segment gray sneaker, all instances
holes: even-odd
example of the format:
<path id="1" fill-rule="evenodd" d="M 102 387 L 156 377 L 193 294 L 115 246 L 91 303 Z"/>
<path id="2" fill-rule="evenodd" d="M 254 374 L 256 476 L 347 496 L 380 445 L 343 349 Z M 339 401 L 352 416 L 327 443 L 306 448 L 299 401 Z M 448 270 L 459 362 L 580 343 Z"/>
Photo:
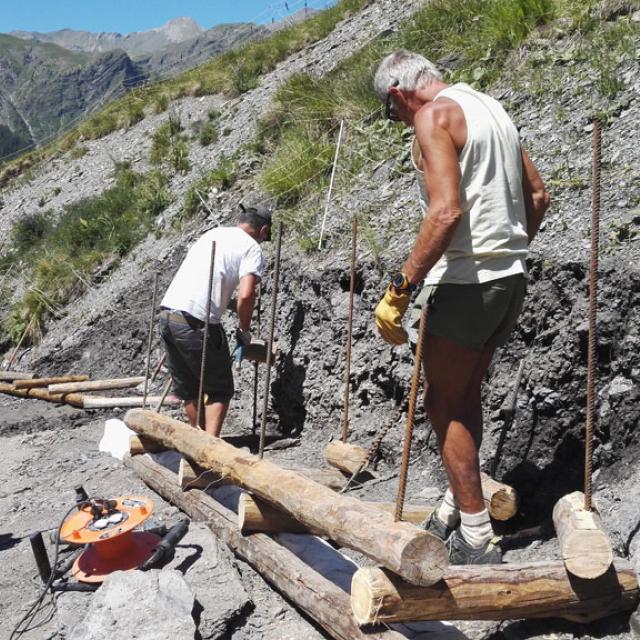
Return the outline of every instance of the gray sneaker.
<path id="1" fill-rule="evenodd" d="M 474 564 L 500 564 L 502 561 L 502 551 L 500 547 L 500 538 L 495 536 L 480 548 L 475 548 L 467 543 L 459 530 L 455 530 L 448 541 L 449 549 L 449 559 L 451 564 L 465 565 Z"/>
<path id="2" fill-rule="evenodd" d="M 424 522 L 420 524 L 420 527 L 442 540 L 446 542 L 449 538 L 454 530 L 454 529 L 448 526 L 439 519 L 436 514 L 435 509 L 428 518 Z"/>

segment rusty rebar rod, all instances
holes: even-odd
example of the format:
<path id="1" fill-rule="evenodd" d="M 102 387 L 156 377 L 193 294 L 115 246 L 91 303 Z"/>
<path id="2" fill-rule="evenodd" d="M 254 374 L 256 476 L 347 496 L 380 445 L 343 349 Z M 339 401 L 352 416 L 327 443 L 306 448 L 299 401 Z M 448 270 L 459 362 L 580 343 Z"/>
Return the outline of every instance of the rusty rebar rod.
<path id="1" fill-rule="evenodd" d="M 253 364 L 254 369 L 253 390 L 252 430 L 252 433 L 255 434 L 257 427 L 258 387 L 259 389 L 259 364 L 256 360 Z M 261 327 L 261 304 L 262 286 L 261 283 L 258 287 L 256 303 L 257 318 L 256 325 L 256 331 L 257 335 L 260 335 Z"/>
<path id="2" fill-rule="evenodd" d="M 150 366 L 153 337 L 153 331 L 155 319 L 157 293 L 158 287 L 158 279 L 159 275 L 157 271 L 154 274 L 152 299 L 149 316 L 147 352 L 145 366 L 145 373 L 143 397 L 143 402 L 142 409 L 146 408 L 150 373 Z"/>
<path id="3" fill-rule="evenodd" d="M 600 206 L 600 176 L 601 154 L 601 138 L 600 121 L 596 118 L 593 122 L 592 199 L 591 228 L 591 246 L 589 284 L 589 301 L 588 322 L 589 326 L 588 343 L 587 388 L 586 425 L 585 432 L 584 509 L 589 512 L 592 507 L 592 468 L 593 434 L 595 419 L 595 383 L 597 363 L 597 311 L 598 271 L 599 228 Z"/>
<path id="4" fill-rule="evenodd" d="M 420 382 L 424 344 L 426 331 L 426 323 L 428 315 L 428 305 L 425 304 L 422 309 L 420 320 L 413 372 L 410 391 L 406 426 L 404 435 L 403 450 L 400 472 L 398 491 L 396 501 L 395 520 L 399 522 L 402 518 L 405 496 L 414 424 L 415 410 Z"/>
<path id="5" fill-rule="evenodd" d="M 206 369 L 206 357 L 210 324 L 210 320 L 215 263 L 216 245 L 216 241 L 212 241 L 211 247 L 210 268 L 207 293 L 207 305 L 203 339 L 198 397 L 197 414 L 196 427 L 202 427 L 201 420 L 204 402 L 203 391 L 204 378 Z"/>
<path id="6" fill-rule="evenodd" d="M 279 281 L 281 249 L 283 232 L 283 228 L 282 223 L 278 223 L 278 232 L 274 270 L 269 335 L 267 343 L 265 386 L 260 434 L 259 449 L 259 456 L 261 460 L 264 455 L 264 451 L 266 432 L 266 424 L 269 405 L 270 389 L 270 378 L 273 354 L 273 345 L 274 339 L 277 308 L 277 300 Z"/>
<path id="7" fill-rule="evenodd" d="M 356 271 L 357 231 L 357 219 L 354 215 L 352 222 L 350 285 L 346 348 L 345 361 L 344 398 L 343 420 L 341 438 L 342 442 L 346 442 L 348 437 L 349 425 L 350 385 L 350 375 L 352 348 L 353 314 Z"/>

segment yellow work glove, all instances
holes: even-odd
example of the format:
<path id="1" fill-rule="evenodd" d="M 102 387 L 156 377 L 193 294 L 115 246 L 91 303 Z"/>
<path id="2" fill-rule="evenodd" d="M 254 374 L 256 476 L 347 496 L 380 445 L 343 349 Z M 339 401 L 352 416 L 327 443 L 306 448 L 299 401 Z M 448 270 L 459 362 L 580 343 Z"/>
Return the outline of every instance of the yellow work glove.
<path id="1" fill-rule="evenodd" d="M 398 293 L 389 286 L 384 296 L 377 306 L 375 311 L 376 325 L 381 336 L 386 342 L 395 345 L 399 345 L 408 341 L 408 334 L 403 328 L 401 323 L 404 315 L 408 308 L 411 298 L 411 292 L 407 291 Z"/>

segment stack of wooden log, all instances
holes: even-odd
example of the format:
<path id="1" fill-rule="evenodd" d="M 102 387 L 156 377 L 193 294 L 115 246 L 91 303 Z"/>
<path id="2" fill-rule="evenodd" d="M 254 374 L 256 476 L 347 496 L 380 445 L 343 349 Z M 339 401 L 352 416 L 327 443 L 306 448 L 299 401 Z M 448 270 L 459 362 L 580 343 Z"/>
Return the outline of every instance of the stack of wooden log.
<path id="1" fill-rule="evenodd" d="M 429 507 L 407 506 L 404 511 L 406 521 L 394 522 L 389 505 L 368 503 L 335 492 L 299 471 L 283 469 L 267 460 L 261 459 L 177 421 L 150 411 L 130 410 L 124 421 L 146 441 L 178 451 L 200 467 L 250 492 L 241 496 L 238 516 L 202 491 L 182 492 L 176 476 L 145 456 L 130 457 L 127 462 L 149 486 L 192 516 L 206 521 L 212 530 L 335 638 L 401 638 L 400 634 L 389 630 L 372 635 L 361 631 L 360 626 L 425 620 L 488 619 L 498 620 L 531 617 L 558 617 L 585 622 L 635 608 L 638 600 L 638 579 L 626 560 L 610 560 L 605 572 L 596 578 L 581 578 L 570 572 L 563 561 L 489 566 L 449 566 L 446 548 L 440 540 L 410 523 L 421 521 L 429 511 Z M 354 549 L 371 558 L 382 566 L 362 568 L 354 572 L 350 592 L 334 584 L 265 533 L 283 532 L 312 532 L 333 541 L 336 545 Z M 493 501 L 494 485 L 484 478 L 485 498 L 489 505 L 505 506 L 505 494 Z M 580 555 L 582 564 L 593 564 L 585 548 Z M 508 491 L 506 503 L 516 498 Z"/>
<path id="2" fill-rule="evenodd" d="M 94 380 L 89 380 L 89 376 L 85 374 L 38 378 L 31 372 L 0 371 L 0 392 L 17 397 L 38 399 L 59 404 L 67 404 L 75 407 L 87 409 L 95 409 L 121 407 L 142 407 L 144 400 L 143 396 L 108 397 L 89 394 L 96 391 L 123 389 L 136 387 L 145 381 L 143 376 L 112 379 Z M 168 396 L 163 400 L 166 406 L 179 404 L 180 400 L 174 396 Z M 160 401 L 160 396 L 147 396 L 146 403 L 153 406 Z"/>

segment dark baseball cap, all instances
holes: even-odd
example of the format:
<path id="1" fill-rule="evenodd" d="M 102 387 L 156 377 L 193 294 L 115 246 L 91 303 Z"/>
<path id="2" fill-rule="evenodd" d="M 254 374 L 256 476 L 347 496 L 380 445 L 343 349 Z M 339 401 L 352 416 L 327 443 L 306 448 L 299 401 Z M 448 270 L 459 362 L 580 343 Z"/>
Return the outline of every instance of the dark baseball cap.
<path id="1" fill-rule="evenodd" d="M 254 204 L 244 203 L 240 202 L 239 206 L 242 211 L 246 213 L 250 213 L 259 217 L 263 219 L 268 225 L 272 225 L 272 213 L 271 209 L 267 206 L 263 204 Z"/>

